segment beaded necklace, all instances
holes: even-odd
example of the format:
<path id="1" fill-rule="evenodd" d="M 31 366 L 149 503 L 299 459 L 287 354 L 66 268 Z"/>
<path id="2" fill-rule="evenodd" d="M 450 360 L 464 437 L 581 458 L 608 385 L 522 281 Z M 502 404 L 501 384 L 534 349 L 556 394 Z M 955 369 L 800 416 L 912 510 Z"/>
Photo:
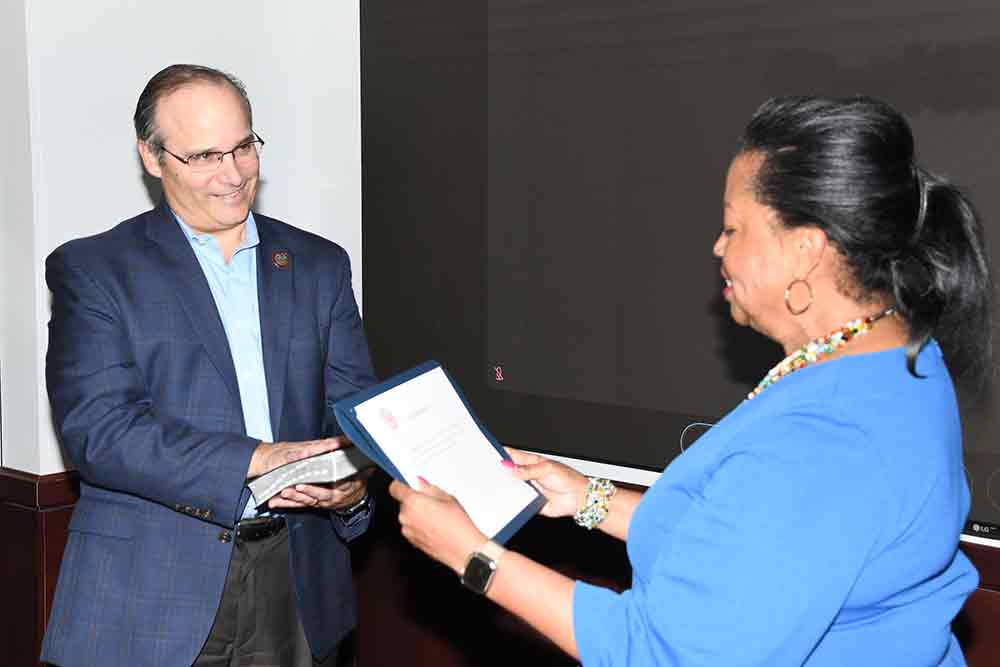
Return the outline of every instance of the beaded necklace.
<path id="1" fill-rule="evenodd" d="M 746 400 L 751 400 L 769 386 L 791 373 L 814 363 L 823 358 L 831 355 L 857 336 L 867 333 L 875 322 L 895 312 L 894 306 L 868 317 L 852 320 L 826 336 L 812 340 L 793 352 L 772 368 L 748 395 Z"/>

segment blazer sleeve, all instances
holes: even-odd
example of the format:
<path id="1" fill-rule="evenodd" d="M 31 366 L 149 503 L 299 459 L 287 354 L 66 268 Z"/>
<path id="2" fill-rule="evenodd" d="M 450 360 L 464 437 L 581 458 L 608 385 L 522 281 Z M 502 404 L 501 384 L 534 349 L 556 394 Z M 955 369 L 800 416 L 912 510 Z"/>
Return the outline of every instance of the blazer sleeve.
<path id="1" fill-rule="evenodd" d="M 330 314 L 330 331 L 324 371 L 327 413 L 326 422 L 332 426 L 331 432 L 340 432 L 333 413 L 333 403 L 371 385 L 376 382 L 361 318 L 353 293 L 349 258 L 346 252 L 338 248 L 340 255 L 334 283 L 336 294 Z M 332 512 L 331 520 L 334 528 L 341 538 L 348 541 L 364 533 L 369 527 L 374 508 L 373 501 L 368 510 L 348 523 Z"/>
<path id="2" fill-rule="evenodd" d="M 123 322 L 121 306 L 81 265 L 74 265 L 65 246 L 47 257 L 46 279 L 53 298 L 46 363 L 46 381 L 56 429 L 63 446 L 84 481 L 90 484 L 138 496 L 220 525 L 233 526 L 241 509 L 241 497 L 252 452 L 259 443 L 254 439 L 230 433 L 199 432 L 183 422 L 157 413 L 145 384 Z"/>
<path id="3" fill-rule="evenodd" d="M 339 256 L 332 283 L 335 294 L 330 315 L 330 327 L 324 372 L 328 419 L 335 421 L 332 409 L 333 403 L 371 385 L 376 381 L 360 314 L 353 294 L 350 262 L 346 252 L 338 248 Z"/>

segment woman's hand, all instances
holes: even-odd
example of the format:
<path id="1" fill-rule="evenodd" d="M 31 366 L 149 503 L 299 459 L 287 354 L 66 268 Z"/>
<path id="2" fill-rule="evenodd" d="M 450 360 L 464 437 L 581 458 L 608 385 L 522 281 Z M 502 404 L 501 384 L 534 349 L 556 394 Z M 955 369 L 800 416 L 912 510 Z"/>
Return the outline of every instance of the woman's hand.
<path id="1" fill-rule="evenodd" d="M 540 511 L 543 516 L 552 517 L 573 516 L 582 506 L 585 497 L 588 478 L 568 466 L 545 458 L 541 456 L 508 447 L 506 450 L 516 464 L 511 471 L 522 480 L 536 482 L 549 502 Z"/>
<path id="2" fill-rule="evenodd" d="M 402 534 L 409 542 L 432 558 L 461 574 L 470 554 L 485 543 L 488 539 L 474 524 L 457 500 L 441 489 L 421 479 L 417 489 L 395 480 L 389 487 L 389 492 L 400 504 L 399 519 Z"/>

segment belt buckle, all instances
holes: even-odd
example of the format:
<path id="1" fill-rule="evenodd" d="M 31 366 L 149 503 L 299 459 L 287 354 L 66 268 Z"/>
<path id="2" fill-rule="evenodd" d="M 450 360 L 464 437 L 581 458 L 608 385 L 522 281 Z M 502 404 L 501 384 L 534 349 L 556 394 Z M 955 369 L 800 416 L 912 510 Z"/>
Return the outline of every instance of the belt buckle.
<path id="1" fill-rule="evenodd" d="M 243 542 L 250 542 L 268 538 L 278 533 L 284 525 L 284 521 L 283 517 L 260 517 L 258 518 L 248 519 L 238 522 L 236 529 L 236 539 Z"/>

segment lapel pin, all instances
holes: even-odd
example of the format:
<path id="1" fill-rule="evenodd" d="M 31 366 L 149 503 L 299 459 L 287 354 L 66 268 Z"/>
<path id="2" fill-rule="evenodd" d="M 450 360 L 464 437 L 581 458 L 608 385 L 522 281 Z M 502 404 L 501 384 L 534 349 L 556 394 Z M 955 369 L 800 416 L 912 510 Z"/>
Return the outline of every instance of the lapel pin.
<path id="1" fill-rule="evenodd" d="M 284 250 L 277 251 L 272 254 L 272 264 L 278 269 L 284 269 L 288 268 L 291 262 L 291 258 L 289 252 Z"/>

